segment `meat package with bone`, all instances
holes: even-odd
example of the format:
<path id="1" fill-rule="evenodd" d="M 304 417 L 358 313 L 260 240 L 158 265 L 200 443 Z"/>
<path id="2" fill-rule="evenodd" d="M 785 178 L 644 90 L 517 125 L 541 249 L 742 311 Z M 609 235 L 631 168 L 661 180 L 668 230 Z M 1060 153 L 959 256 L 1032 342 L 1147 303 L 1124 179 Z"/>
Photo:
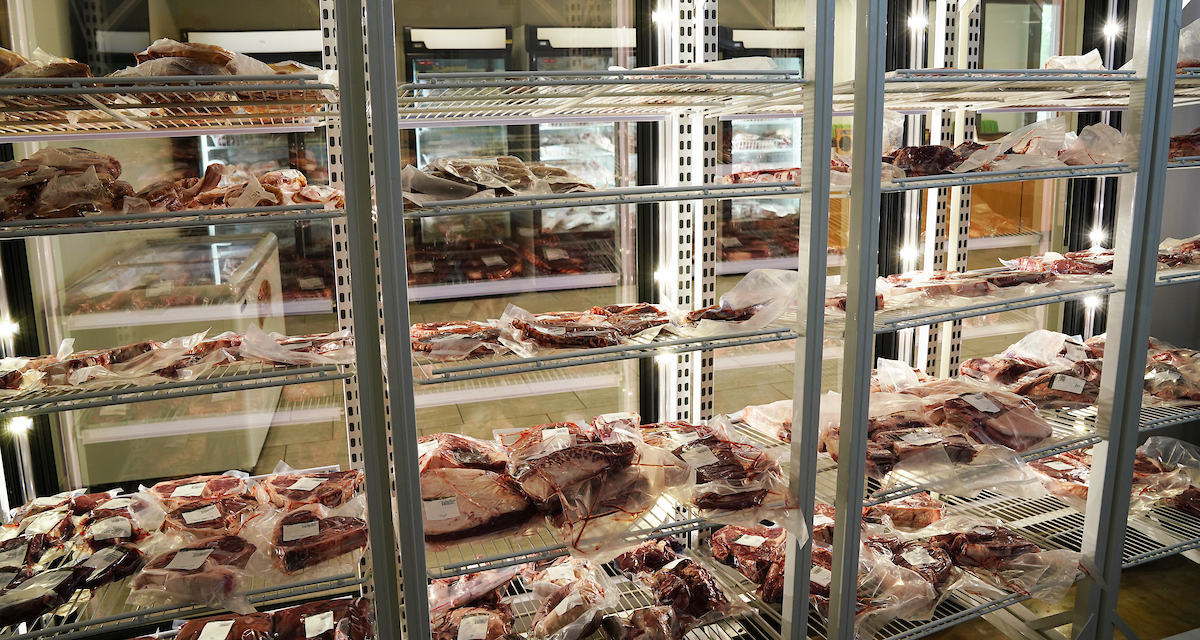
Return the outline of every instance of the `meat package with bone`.
<path id="1" fill-rule="evenodd" d="M 141 572 L 135 577 L 129 603 L 137 606 L 160 605 L 168 603 L 197 603 L 226 608 L 241 613 L 252 611 L 252 607 L 241 597 L 236 594 L 243 588 L 245 581 L 245 568 L 258 548 L 240 536 L 221 536 L 188 544 L 150 559 Z"/>
<path id="2" fill-rule="evenodd" d="M 435 205 L 439 201 L 468 199 L 474 197 L 498 197 L 520 195 L 545 195 L 592 191 L 596 188 L 565 169 L 539 162 L 527 163 L 513 156 L 446 158 L 436 160 L 419 170 L 410 165 L 403 169 L 401 177 L 406 205 L 417 208 Z"/>
<path id="3" fill-rule="evenodd" d="M 367 545 L 367 522 L 361 518 L 342 515 L 331 515 L 327 509 L 319 504 L 308 504 L 285 513 L 275 523 L 271 535 L 268 553 L 272 556 L 277 567 L 285 573 L 290 574 L 333 560 Z"/>
<path id="4" fill-rule="evenodd" d="M 760 585 L 766 578 L 771 566 L 773 556 L 777 548 L 781 547 L 786 539 L 786 532 L 782 527 L 761 525 L 750 526 L 728 525 L 716 531 L 710 539 L 713 559 L 736 569 L 749 580 Z"/>
<path id="5" fill-rule="evenodd" d="M 542 570 L 534 572 L 527 581 L 534 594 L 541 602 L 535 614 L 529 637 L 541 640 L 575 640 L 589 636 L 599 627 L 601 612 L 617 603 L 617 595 L 612 584 L 589 561 L 567 557 L 558 559 Z"/>
<path id="6" fill-rule="evenodd" d="M 272 636 L 274 640 L 365 640 L 375 637 L 370 601 L 366 598 L 356 597 L 313 602 L 272 612 Z"/>

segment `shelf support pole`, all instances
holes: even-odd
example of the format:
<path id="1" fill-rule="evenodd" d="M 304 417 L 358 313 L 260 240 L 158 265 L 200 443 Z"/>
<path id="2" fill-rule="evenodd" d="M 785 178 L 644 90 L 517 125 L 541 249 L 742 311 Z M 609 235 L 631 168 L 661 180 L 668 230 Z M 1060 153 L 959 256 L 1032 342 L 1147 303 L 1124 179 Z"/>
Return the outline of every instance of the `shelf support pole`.
<path id="1" fill-rule="evenodd" d="M 789 488 L 803 515 L 808 531 L 812 531 L 817 475 L 817 440 L 823 372 L 824 324 L 828 251 L 833 76 L 828 71 L 833 68 L 834 0 L 813 0 L 806 5 L 803 113 L 801 124 L 801 183 L 810 189 L 800 200 L 798 270 L 809 277 L 797 277 L 797 336 L 793 387 L 792 446 Z M 785 585 L 783 625 L 781 637 L 786 640 L 803 640 L 807 638 L 812 541 L 810 536 L 803 545 L 788 544 L 786 575 L 793 577 Z"/>
<path id="2" fill-rule="evenodd" d="M 1139 79 L 1131 83 L 1129 111 L 1124 119 L 1126 133 L 1138 154 L 1130 163 L 1135 173 L 1120 179 L 1114 241 L 1117 253 L 1112 276 L 1118 291 L 1108 298 L 1109 320 L 1096 426 L 1101 442 L 1093 449 L 1092 488 L 1089 492 L 1081 549 L 1091 573 L 1079 586 L 1072 631 L 1077 640 L 1110 639 L 1120 623 L 1117 608 L 1135 454 L 1138 445 L 1144 373 L 1152 312 L 1174 90 L 1174 67 L 1180 24 L 1180 3 L 1172 0 L 1149 0 L 1137 3 L 1136 21 L 1125 30 L 1134 38 L 1133 65 Z"/>
<path id="3" fill-rule="evenodd" d="M 852 640 L 855 636 L 861 509 L 864 488 L 869 382 L 874 346 L 875 283 L 878 248 L 883 107 L 886 4 L 885 0 L 857 0 L 855 10 L 855 32 L 853 150 L 847 262 L 848 283 L 840 440 L 838 458 L 834 544 L 828 636 L 832 640 Z"/>
<path id="4" fill-rule="evenodd" d="M 390 1 L 384 10 L 382 0 L 366 0 L 369 21 L 364 21 L 363 0 L 337 0 L 340 93 L 352 296 L 357 354 L 363 469 L 371 485 L 366 493 L 370 526 L 371 584 L 373 589 L 379 638 L 399 640 L 402 634 L 396 528 L 393 518 L 395 507 L 390 471 L 387 398 L 381 349 L 375 348 L 375 342 L 384 343 L 380 331 L 380 298 L 376 277 L 374 216 L 372 206 L 370 134 L 366 61 L 358 58 L 357 53 L 366 53 L 364 22 L 373 28 L 371 57 L 380 63 L 371 72 L 390 69 L 393 81 L 386 85 L 392 96 L 391 112 L 378 110 L 386 107 L 376 102 L 376 126 L 382 121 L 397 125 L 395 62 Z M 408 620 L 409 632 L 423 629 L 428 639 L 423 539 L 416 558 L 421 564 L 418 572 L 411 572 L 412 555 L 405 552 L 405 575 L 422 586 L 407 595 L 406 605 L 416 602 L 424 614 Z M 391 395 L 412 398 L 411 366 L 391 369 L 403 392 Z M 400 434 L 408 434 L 413 422 L 400 419 Z M 402 350 L 393 350 L 392 358 L 409 354 L 406 339 Z M 373 91 L 389 80 L 383 77 L 372 84 Z M 381 172 L 392 169 L 388 164 L 379 163 Z M 385 180 L 381 183 L 399 185 L 399 180 Z M 415 458 L 415 430 L 411 439 Z M 406 521 L 408 529 L 413 527 L 411 519 Z M 409 316 L 404 305 L 404 321 Z"/>

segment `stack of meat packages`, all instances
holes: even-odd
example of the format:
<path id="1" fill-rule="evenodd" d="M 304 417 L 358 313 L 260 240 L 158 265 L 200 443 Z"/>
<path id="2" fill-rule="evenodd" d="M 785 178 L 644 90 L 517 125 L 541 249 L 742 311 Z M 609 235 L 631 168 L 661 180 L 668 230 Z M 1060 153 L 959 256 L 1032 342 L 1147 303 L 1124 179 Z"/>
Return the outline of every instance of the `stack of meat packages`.
<path id="1" fill-rule="evenodd" d="M 440 545 L 525 527 L 534 515 L 543 514 L 576 556 L 608 559 L 621 550 L 622 538 L 664 494 L 671 493 L 679 501 L 705 513 L 733 513 L 768 507 L 784 492 L 780 465 L 759 447 L 733 437 L 724 428 L 680 423 L 641 425 L 637 414 L 609 414 L 597 417 L 591 424 L 563 423 L 540 425 L 519 432 L 508 446 L 448 432 L 419 438 L 425 542 Z"/>
<path id="2" fill-rule="evenodd" d="M 1084 341 L 1055 332 L 1040 330 L 1030 334 L 996 356 L 967 360 L 960 365 L 960 375 L 1002 387 L 1026 398 L 1041 408 L 1075 408 L 1094 404 L 1098 396 L 1106 337 L 1102 335 Z M 1176 347 L 1152 338 L 1147 347 L 1147 361 L 1144 378 L 1145 404 L 1185 404 L 1200 401 L 1200 351 Z"/>
<path id="3" fill-rule="evenodd" d="M 513 632 L 513 605 L 516 600 L 531 600 L 536 609 L 526 636 L 535 640 L 575 640 L 589 636 L 599 628 L 601 612 L 616 603 L 617 595 L 602 569 L 597 568 L 588 560 L 564 556 L 554 560 L 433 580 L 429 587 L 433 640 L 496 640 Z M 519 590 L 510 589 L 510 583 L 519 576 L 524 587 Z M 518 590 L 519 596 L 508 594 Z"/>
<path id="4" fill-rule="evenodd" d="M 161 180 L 137 189 L 121 179 L 122 164 L 111 156 L 80 148 L 46 148 L 36 152 L 27 159 L 0 163 L 0 220 L 13 220 L 85 217 L 91 215 L 236 208 L 285 205 L 318 204 L 326 208 L 344 208 L 344 198 L 341 190 L 319 185 L 309 185 L 303 173 L 293 169 L 272 171 L 236 184 L 223 180 L 223 165 L 213 164 L 206 169 L 203 176 Z"/>
<path id="5" fill-rule="evenodd" d="M 1136 451 L 1129 512 L 1134 515 L 1143 513 L 1154 507 L 1165 504 L 1200 518 L 1200 450 L 1194 445 L 1172 438 L 1161 436 L 1152 436 Z M 1086 507 L 1092 463 L 1091 448 L 1067 452 L 1032 462 L 1031 466 L 1050 492 L 1081 511 Z"/>
<path id="6" fill-rule="evenodd" d="M 77 386 L 92 381 L 126 381 L 134 379 L 160 382 L 190 380 L 212 367 L 244 362 L 275 364 L 347 363 L 353 361 L 353 339 L 341 333 L 294 336 L 268 335 L 252 326 L 253 338 L 228 332 L 206 339 L 201 336 L 175 339 L 162 343 L 151 340 L 114 348 L 79 351 L 60 355 L 6 360 L 7 368 L 0 368 L 0 388 L 26 392 L 48 387 Z"/>
<path id="7" fill-rule="evenodd" d="M 13 521 L 0 530 L 0 627 L 34 621 L 70 601 L 77 591 L 94 590 L 131 577 L 129 603 L 134 606 L 205 604 L 244 613 L 251 609 L 240 592 L 248 588 L 252 574 L 278 580 L 328 563 L 366 544 L 366 523 L 361 517 L 329 516 L 329 511 L 361 510 L 361 500 L 351 502 L 363 478 L 359 471 L 270 475 L 257 484 L 238 475 L 200 476 L 160 482 L 147 490 L 129 494 L 114 491 L 91 494 L 75 492 L 34 500 L 15 511 Z"/>
<path id="8" fill-rule="evenodd" d="M 921 493 L 863 508 L 861 525 L 863 530 L 859 564 L 856 625 L 860 633 L 870 633 L 893 619 L 926 619 L 940 601 L 955 590 L 968 584 L 963 577 L 968 574 L 993 588 L 1019 592 L 1023 589 L 1052 602 L 1073 582 L 1075 557 L 1067 552 L 1053 552 L 1063 558 L 1031 556 L 1042 551 L 1035 543 L 998 523 L 960 517 L 946 518 L 946 505 L 925 493 Z M 714 559 L 737 570 L 748 580 L 759 585 L 757 594 L 766 603 L 782 603 L 786 578 L 784 531 L 776 526 L 727 526 L 714 533 L 709 541 Z M 833 552 L 834 507 L 818 502 L 814 516 L 810 596 L 811 607 L 821 616 L 828 613 Z M 972 591 L 977 591 L 980 584 L 971 584 Z"/>
<path id="9" fill-rule="evenodd" d="M 201 640 L 213 637 L 242 640 L 367 640 L 376 637 L 370 601 L 364 598 L 341 598 L 330 600 L 321 600 L 268 613 L 230 614 L 207 617 L 188 621 L 179 628 L 177 637 L 181 640 Z"/>

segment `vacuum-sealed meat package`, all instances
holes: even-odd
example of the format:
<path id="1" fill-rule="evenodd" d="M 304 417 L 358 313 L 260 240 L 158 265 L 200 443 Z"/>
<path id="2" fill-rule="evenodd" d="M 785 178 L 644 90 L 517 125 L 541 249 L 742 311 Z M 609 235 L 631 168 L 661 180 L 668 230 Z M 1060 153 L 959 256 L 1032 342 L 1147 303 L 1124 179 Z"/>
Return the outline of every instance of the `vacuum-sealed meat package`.
<path id="1" fill-rule="evenodd" d="M 318 504 L 308 504 L 282 514 L 273 522 L 269 551 L 277 567 L 285 573 L 292 574 L 336 559 L 348 553 L 365 547 L 367 543 L 367 524 L 365 520 L 350 516 L 330 516 L 325 508 Z M 269 518 L 264 520 L 264 526 L 271 523 Z"/>
<path id="2" fill-rule="evenodd" d="M 245 615 L 220 615 L 187 621 L 179 629 L 177 640 L 273 640 L 272 625 L 272 614 L 264 613 L 250 613 Z"/>
<path id="3" fill-rule="evenodd" d="M 1014 394 L 997 390 L 980 391 L 963 394 L 947 399 L 943 404 L 945 424 L 961 429 L 975 441 L 986 444 L 998 444 L 1020 452 L 1028 451 L 1052 436 L 1053 432 L 1049 424 L 1039 415 L 1031 402 Z"/>
<path id="4" fill-rule="evenodd" d="M 51 611 L 67 602 L 82 582 L 87 570 L 79 567 L 50 570 L 8 586 L 0 595 L 0 627 L 7 627 L 25 622 L 29 622 Z"/>
<path id="5" fill-rule="evenodd" d="M 716 531 L 710 539 L 713 559 L 736 569 L 749 580 L 757 584 L 764 582 L 770 569 L 774 552 L 786 539 L 786 532 L 782 527 L 761 525 L 746 526 L 728 525 Z"/>
<path id="6" fill-rule="evenodd" d="M 443 469 L 427 470 L 421 474 L 424 532 L 427 543 L 447 543 L 499 532 L 524 525 L 538 510 L 521 489 L 520 485 L 508 475 L 480 469 Z"/>
<path id="7" fill-rule="evenodd" d="M 418 437 L 419 458 L 418 465 L 421 472 L 436 469 L 457 469 L 468 468 L 481 469 L 496 472 L 504 472 L 508 463 L 508 457 L 503 447 L 493 442 L 484 441 L 468 436 L 452 433 L 441 433 Z"/>
<path id="8" fill-rule="evenodd" d="M 167 513 L 163 525 L 165 530 L 181 531 L 202 538 L 225 535 L 237 535 L 251 519 L 261 514 L 258 502 L 243 496 L 203 498 L 184 503 Z"/>
<path id="9" fill-rule="evenodd" d="M 534 583 L 535 593 L 542 598 L 529 633 L 530 637 L 539 640 L 575 640 L 586 637 L 599 628 L 601 611 L 616 604 L 618 600 L 616 590 L 603 575 L 585 563 L 580 567 L 589 567 L 581 576 L 571 568 L 572 574 L 561 578 L 555 582 L 542 581 Z M 574 562 L 552 566 L 571 567 Z"/>
<path id="10" fill-rule="evenodd" d="M 88 570 L 83 576 L 80 588 L 95 589 L 106 584 L 120 580 L 132 575 L 142 566 L 145 560 L 145 554 L 135 547 L 124 543 L 118 543 L 100 550 L 77 563 L 77 566 Z"/>
<path id="11" fill-rule="evenodd" d="M 129 602 L 132 606 L 154 606 L 170 603 L 196 603 L 225 608 L 241 613 L 247 613 L 254 610 L 245 599 L 237 594 L 244 584 L 246 567 L 256 550 L 256 546 L 240 536 L 221 536 L 188 544 L 150 559 L 134 580 Z"/>
<path id="12" fill-rule="evenodd" d="M 355 470 L 346 471 L 329 471 L 310 473 L 277 472 L 264 479 L 261 484 L 272 504 L 283 509 L 293 509 L 302 505 L 317 504 L 330 508 L 339 507 L 352 499 L 364 480 L 362 472 Z"/>
<path id="13" fill-rule="evenodd" d="M 414 352 L 427 354 L 432 358 L 440 360 L 453 360 L 486 355 L 503 349 L 499 341 L 501 331 L 499 327 L 472 321 L 450 321 L 446 322 L 418 323 L 411 326 L 410 331 L 412 348 Z"/>
<path id="14" fill-rule="evenodd" d="M 681 557 L 684 545 L 673 537 L 664 537 L 645 541 L 633 549 L 618 556 L 614 561 L 616 567 L 627 574 L 635 574 L 647 571 L 651 572 L 659 570 L 668 563 Z"/>
<path id="15" fill-rule="evenodd" d="M 148 490 L 161 501 L 168 510 L 177 508 L 184 503 L 199 498 L 233 497 L 246 494 L 246 482 L 244 476 L 228 475 L 209 475 L 193 476 L 188 478 L 159 482 Z"/>
<path id="16" fill-rule="evenodd" d="M 273 640 L 365 640 L 374 637 L 370 600 L 357 597 L 318 601 L 276 611 L 272 615 Z M 342 628 L 345 632 L 339 633 Z"/>
<path id="17" fill-rule="evenodd" d="M 596 348 L 619 345 L 622 337 L 618 329 L 609 323 L 607 317 L 581 312 L 555 312 L 539 314 L 532 314 L 514 305 L 509 305 L 500 321 L 501 331 L 500 342 L 522 356 L 533 356 L 540 349 Z"/>
<path id="18" fill-rule="evenodd" d="M 439 617 L 449 610 L 468 606 L 487 607 L 496 605 L 515 576 L 524 568 L 519 565 L 455 576 L 431 580 L 428 589 L 431 617 Z"/>
<path id="19" fill-rule="evenodd" d="M 435 624 L 432 630 L 432 640 L 489 640 L 498 640 L 509 635 L 512 629 L 513 618 L 510 607 L 497 609 L 478 607 L 461 607 L 450 611 Z"/>

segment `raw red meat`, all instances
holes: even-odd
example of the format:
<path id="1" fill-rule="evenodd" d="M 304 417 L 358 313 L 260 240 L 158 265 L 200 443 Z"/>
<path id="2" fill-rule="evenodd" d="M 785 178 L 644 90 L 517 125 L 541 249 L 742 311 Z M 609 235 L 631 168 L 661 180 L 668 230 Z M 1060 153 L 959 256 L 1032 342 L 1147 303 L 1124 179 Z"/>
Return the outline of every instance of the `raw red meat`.
<path id="1" fill-rule="evenodd" d="M 666 312 L 648 303 L 634 303 L 632 304 L 616 304 L 603 307 L 594 307 L 588 312 L 594 315 L 605 317 L 621 334 L 626 336 L 635 335 L 653 327 L 668 324 L 670 319 Z"/>
<path id="2" fill-rule="evenodd" d="M 1015 383 L 1021 376 L 1037 368 L 1030 364 L 1019 360 L 997 356 L 989 357 L 970 359 L 960 364 L 959 373 L 961 375 L 1006 385 Z"/>
<path id="3" fill-rule="evenodd" d="M 881 479 L 893 468 L 898 460 L 893 451 L 872 440 L 866 443 L 866 470 L 869 477 Z M 840 437 L 840 427 L 830 427 L 821 431 L 819 438 L 819 450 L 828 452 L 834 461 L 838 461 Z"/>
<path id="4" fill-rule="evenodd" d="M 1042 284 L 1053 281 L 1057 277 L 1055 273 L 1047 271 L 1045 272 L 1024 272 L 1002 273 L 993 275 L 985 276 L 985 280 L 990 284 L 997 287 L 1008 287 L 1027 284 Z"/>
<path id="5" fill-rule="evenodd" d="M 86 515 L 98 506 L 106 502 L 110 501 L 113 497 L 111 493 L 105 492 L 103 493 L 94 493 L 81 495 L 71 498 L 70 502 L 73 515 L 80 516 Z"/>
<path id="6" fill-rule="evenodd" d="M 776 548 L 782 546 L 786 538 L 786 532 L 782 527 L 758 525 L 748 527 L 729 525 L 715 532 L 710 541 L 714 559 L 736 569 L 748 579 L 757 584 L 761 584 L 766 578 L 771 566 L 771 559 Z"/>
<path id="7" fill-rule="evenodd" d="M 497 472 L 503 472 L 508 464 L 508 457 L 503 448 L 497 444 L 454 433 L 440 433 L 418 437 L 419 449 L 419 468 L 421 472 L 428 470 L 443 468 L 470 468 L 481 469 Z"/>
<path id="8" fill-rule="evenodd" d="M 657 604 L 671 606 L 684 621 L 701 618 L 711 612 L 728 610 L 730 605 L 729 600 L 712 575 L 708 570 L 690 558 L 683 558 L 669 564 L 649 577 L 648 581 L 654 593 Z"/>
<path id="9" fill-rule="evenodd" d="M 814 514 L 812 530 L 812 541 L 831 545 L 833 540 L 835 510 L 834 506 L 818 502 L 814 506 Z"/>
<path id="10" fill-rule="evenodd" d="M 335 558 L 367 545 L 367 526 L 363 519 L 345 516 L 324 517 L 324 510 L 317 505 L 309 505 L 287 513 L 275 527 L 271 540 L 272 552 L 281 570 L 290 574 Z"/>
<path id="11" fill-rule="evenodd" d="M 913 410 L 904 410 L 884 415 L 868 416 L 868 437 L 873 438 L 881 433 L 891 431 L 907 431 L 912 429 L 923 428 L 931 426 L 920 412 Z"/>
<path id="12" fill-rule="evenodd" d="M 372 626 L 370 601 L 364 598 L 343 598 L 314 602 L 277 611 L 272 615 L 273 640 L 364 640 L 374 636 Z M 346 630 L 344 635 L 338 633 L 339 628 Z"/>
<path id="13" fill-rule="evenodd" d="M 44 535 L 47 546 L 64 543 L 74 537 L 76 530 L 76 523 L 68 508 L 61 507 L 51 511 L 44 511 L 36 515 L 27 517 L 21 520 L 17 530 L 19 536 L 30 538 Z"/>
<path id="14" fill-rule="evenodd" d="M 486 345 L 499 346 L 500 328 L 471 321 L 455 321 L 451 322 L 418 323 L 411 326 L 410 331 L 413 352 L 430 352 L 434 350 L 438 342 L 449 339 L 457 339 L 479 341 L 481 344 L 465 355 L 470 356 L 484 355 L 494 351 Z"/>
<path id="15" fill-rule="evenodd" d="M 953 463 L 969 464 L 974 458 L 976 450 L 967 438 L 960 433 L 950 428 L 929 427 L 923 428 L 882 432 L 877 434 L 873 439 L 876 444 L 893 452 L 898 462 L 919 454 L 931 448 L 940 447 Z"/>
<path id="16" fill-rule="evenodd" d="M 1200 517 L 1200 488 L 1194 487 L 1190 487 L 1178 495 L 1171 498 L 1169 503 L 1176 508 L 1194 516 Z"/>
<path id="17" fill-rule="evenodd" d="M 494 608 L 500 601 L 516 573 L 514 570 L 503 568 L 431 580 L 428 589 L 431 612 L 436 615 L 448 610 L 465 606 Z"/>
<path id="18" fill-rule="evenodd" d="M 742 509 L 761 504 L 770 491 L 771 477 L 782 478 L 782 473 L 778 464 L 756 446 L 750 443 L 732 442 L 713 435 L 681 445 L 672 451 L 674 455 L 696 467 L 697 494 L 694 501 L 696 507 L 703 509 Z"/>
<path id="19" fill-rule="evenodd" d="M 844 312 L 847 310 L 847 298 L 846 294 L 839 294 L 826 299 L 825 307 L 832 308 Z M 885 302 L 882 294 L 877 293 L 875 299 L 875 310 L 878 311 L 885 309 Z"/>
<path id="20" fill-rule="evenodd" d="M 161 589 L 174 599 L 185 602 L 212 602 L 230 596 L 241 587 L 241 573 L 257 548 L 244 539 L 236 536 L 224 536 L 200 541 L 160 555 L 150 560 L 142 571 L 135 576 L 133 583 L 134 590 L 147 589 Z M 169 567 L 178 554 L 185 554 L 184 558 L 200 562 L 195 568 Z"/>
<path id="21" fill-rule="evenodd" d="M 513 619 L 510 611 L 497 610 L 475 607 L 463 607 L 451 611 L 432 629 L 432 640 L 458 640 L 460 633 L 460 628 L 465 620 L 477 616 L 483 616 L 487 618 L 485 625 L 485 636 L 480 640 L 496 640 L 510 634 Z"/>
<path id="22" fill-rule="evenodd" d="M 740 322 L 748 320 L 756 314 L 758 310 L 757 306 L 746 307 L 737 309 L 722 306 L 718 304 L 703 308 L 690 312 L 686 316 L 686 320 L 691 323 L 696 323 L 702 320 L 706 320 L 730 322 Z"/>
<path id="23" fill-rule="evenodd" d="M 514 459 L 513 475 L 527 495 L 538 503 L 544 503 L 565 487 L 611 470 L 627 467 L 632 463 L 636 448 L 632 442 L 621 442 L 613 444 L 584 443 L 557 450 L 532 459 L 519 461 Z"/>
<path id="24" fill-rule="evenodd" d="M 351 499 L 364 481 L 364 475 L 357 470 L 323 472 L 304 474 L 280 474 L 269 476 L 263 483 L 272 503 L 279 507 L 289 509 L 308 504 L 318 504 L 332 508 L 338 507 Z"/>
<path id="25" fill-rule="evenodd" d="M 926 542 L 913 540 L 903 543 L 895 551 L 891 558 L 896 565 L 914 571 L 937 588 L 944 586 L 953 576 L 953 563 L 950 554 L 944 549 Z"/>
<path id="26" fill-rule="evenodd" d="M 941 534 L 930 539 L 930 545 L 947 550 L 954 563 L 959 566 L 992 569 L 1002 566 L 1006 562 L 1024 554 L 1041 552 L 1037 545 L 1005 527 L 986 525 L 981 525 L 963 533 Z"/>
<path id="27" fill-rule="evenodd" d="M 615 617 L 605 618 L 605 627 L 609 636 L 615 640 L 680 640 L 683 636 L 684 630 L 674 609 L 666 606 L 653 606 L 636 609 L 630 614 L 627 622 Z"/>
<path id="28" fill-rule="evenodd" d="M 667 564 L 679 558 L 684 546 L 676 539 L 668 537 L 645 541 L 635 548 L 617 557 L 614 561 L 615 566 L 622 571 L 631 574 L 647 571 L 651 572 L 659 570 Z"/>
<path id="29" fill-rule="evenodd" d="M 173 509 L 197 498 L 231 497 L 246 494 L 245 479 L 229 475 L 211 476 L 200 475 L 182 479 L 161 482 L 153 486 L 150 491 L 162 501 L 167 509 Z"/>
<path id="30" fill-rule="evenodd" d="M 921 529 L 945 517 L 945 504 L 932 498 L 926 491 L 864 508 L 863 513 L 864 521 L 872 523 L 882 523 L 884 515 L 888 516 L 894 526 L 901 529 L 914 530 Z"/>
<path id="31" fill-rule="evenodd" d="M 54 496 L 35 498 L 18 508 L 13 514 L 11 523 L 19 523 L 26 518 L 33 516 L 46 511 L 57 509 L 69 505 L 72 499 L 70 495 L 63 494 Z"/>
<path id="32" fill-rule="evenodd" d="M 909 176 L 925 176 L 945 173 L 962 159 L 951 148 L 939 145 L 925 145 L 904 147 L 895 154 L 892 164 L 901 169 Z"/>
<path id="33" fill-rule="evenodd" d="M 176 530 L 190 533 L 202 538 L 216 536 L 238 534 L 247 521 L 256 515 L 255 511 L 259 505 L 256 501 L 240 496 L 202 499 L 185 503 L 167 513 L 163 526 L 165 530 Z"/>
<path id="34" fill-rule="evenodd" d="M 272 629 L 272 615 L 267 613 L 252 613 L 245 615 L 239 615 L 227 614 L 187 621 L 179 630 L 176 640 L 199 640 L 208 625 L 232 620 L 232 624 L 221 638 L 225 640 L 273 640 Z M 210 630 L 208 634 L 212 635 L 216 631 Z M 224 624 L 214 628 L 223 628 Z"/>
<path id="35" fill-rule="evenodd" d="M 1038 407 L 1049 408 L 1069 404 L 1094 404 L 1098 398 L 1099 390 L 1098 382 L 1089 381 L 1079 377 L 1069 370 L 1055 369 L 1026 379 L 1013 391 L 1035 403 Z M 1081 384 L 1080 393 L 1075 393 L 1073 385 Z"/>
<path id="36" fill-rule="evenodd" d="M 570 314 L 541 314 L 532 321 L 517 319 L 512 320 L 512 326 L 524 340 L 532 341 L 543 348 L 597 348 L 613 346 L 620 344 L 620 333 L 615 327 L 585 321 L 581 321 L 585 314 L 572 313 Z"/>
<path id="37" fill-rule="evenodd" d="M 446 542 L 493 532 L 524 523 L 536 512 L 536 508 L 511 477 L 479 469 L 439 469 L 421 473 L 422 497 L 424 504 L 424 531 L 427 542 Z"/>
<path id="38" fill-rule="evenodd" d="M 599 612 L 597 607 L 605 597 L 605 588 L 589 575 L 581 579 L 557 587 L 544 598 L 535 615 L 530 634 L 533 638 L 553 638 L 569 625 L 579 625 L 580 629 L 577 638 L 584 638 L 591 635 L 599 626 Z"/>
<path id="39" fill-rule="evenodd" d="M 145 554 L 131 545 L 122 543 L 113 545 L 95 553 L 78 563 L 78 567 L 88 569 L 83 575 L 80 587 L 86 589 L 94 589 L 109 583 L 123 579 L 135 573 L 142 565 L 145 559 Z"/>
<path id="40" fill-rule="evenodd" d="M 7 627 L 24 622 L 29 622 L 49 612 L 65 603 L 72 595 L 82 582 L 88 570 L 76 567 L 46 571 L 18 583 L 9 585 L 0 595 L 0 627 Z"/>
<path id="41" fill-rule="evenodd" d="M 1200 386 L 1185 378 L 1179 370 L 1171 365 L 1160 362 L 1155 362 L 1146 368 L 1144 387 L 1146 392 L 1157 397 L 1169 400 L 1200 400 Z"/>
<path id="42" fill-rule="evenodd" d="M 1053 434 L 1051 427 L 1036 411 L 1032 403 L 1011 394 L 990 391 L 960 395 L 946 400 L 944 406 L 946 424 L 962 429 L 978 442 L 1002 445 L 1019 452 L 1027 451 Z"/>
<path id="43" fill-rule="evenodd" d="M 1184 157 L 1191 157 L 1200 156 L 1200 132 L 1194 131 L 1190 133 L 1170 137 L 1168 159 L 1172 160 Z M 1190 63 L 1189 66 L 1195 66 Z"/>
<path id="44" fill-rule="evenodd" d="M 715 181 L 719 184 L 771 183 L 791 183 L 798 184 L 801 176 L 801 170 L 797 168 L 790 168 L 786 169 L 768 169 L 734 173 L 727 176 L 721 176 Z"/>

